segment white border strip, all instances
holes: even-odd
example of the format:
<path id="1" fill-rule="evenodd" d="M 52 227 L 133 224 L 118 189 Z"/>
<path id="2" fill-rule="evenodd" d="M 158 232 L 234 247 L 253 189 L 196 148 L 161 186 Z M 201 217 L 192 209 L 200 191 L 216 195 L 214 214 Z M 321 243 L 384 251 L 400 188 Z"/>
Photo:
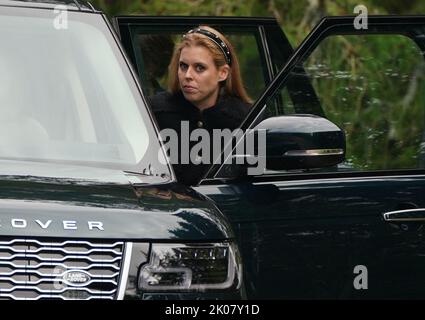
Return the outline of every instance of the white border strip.
<path id="1" fill-rule="evenodd" d="M 125 244 L 125 251 L 123 259 L 123 265 L 119 287 L 117 298 L 117 300 L 123 300 L 127 284 L 128 277 L 131 259 L 132 249 L 133 242 L 128 242 L 126 243 Z"/>

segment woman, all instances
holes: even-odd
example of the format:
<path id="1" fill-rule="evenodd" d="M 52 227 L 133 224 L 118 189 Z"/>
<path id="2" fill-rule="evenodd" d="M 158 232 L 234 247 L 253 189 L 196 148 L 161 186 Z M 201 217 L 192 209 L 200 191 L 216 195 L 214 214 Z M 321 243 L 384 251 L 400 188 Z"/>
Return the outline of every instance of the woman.
<path id="1" fill-rule="evenodd" d="M 239 65 L 235 52 L 229 41 L 215 29 L 207 26 L 201 26 L 187 32 L 183 37 L 182 41 L 177 45 L 169 66 L 169 92 L 161 93 L 151 98 L 151 104 L 161 130 L 166 129 L 174 129 L 178 134 L 179 139 L 188 138 L 182 131 L 182 122 L 186 121 L 189 127 L 189 134 L 194 130 L 200 128 L 206 129 L 210 135 L 211 149 L 213 144 L 212 129 L 228 129 L 233 130 L 239 127 L 243 120 L 249 112 L 250 100 L 243 86 L 240 74 Z M 201 153 L 202 164 L 193 163 L 193 158 L 190 164 L 179 163 L 174 165 L 174 170 L 180 182 L 190 185 L 197 183 L 210 163 L 214 161 L 211 151 L 207 160 Z M 190 141 L 190 147 L 198 142 Z"/>

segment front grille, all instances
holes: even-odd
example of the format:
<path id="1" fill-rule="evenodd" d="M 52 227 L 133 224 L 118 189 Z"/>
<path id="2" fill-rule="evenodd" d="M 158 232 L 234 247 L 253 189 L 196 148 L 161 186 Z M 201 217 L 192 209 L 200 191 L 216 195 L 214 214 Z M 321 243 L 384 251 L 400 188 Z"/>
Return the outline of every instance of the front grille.
<path id="1" fill-rule="evenodd" d="M 14 239 L 5 241 L 0 241 L 0 299 L 34 300 L 43 299 L 61 299 L 65 300 L 82 299 L 86 300 L 93 299 L 116 299 L 123 253 L 123 242 L 113 242 L 109 243 L 90 241 L 67 241 L 59 242 L 40 241 L 33 239 Z"/>

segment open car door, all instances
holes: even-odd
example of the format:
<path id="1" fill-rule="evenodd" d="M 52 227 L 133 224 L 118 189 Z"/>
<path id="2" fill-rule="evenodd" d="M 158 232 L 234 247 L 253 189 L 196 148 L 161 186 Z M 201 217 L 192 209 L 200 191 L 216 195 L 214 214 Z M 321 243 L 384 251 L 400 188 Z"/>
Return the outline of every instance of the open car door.
<path id="1" fill-rule="evenodd" d="M 321 149 L 295 150 L 281 155 L 282 159 L 297 156 L 298 166 L 274 165 L 255 175 L 246 175 L 241 165 L 216 163 L 195 189 L 214 200 L 222 212 L 230 219 L 242 252 L 248 297 L 277 299 L 288 298 L 417 298 L 425 296 L 425 246 L 423 242 L 425 214 L 425 83 L 424 79 L 425 17 L 389 17 L 369 16 L 367 29 L 356 29 L 355 17 L 340 17 L 324 18 L 291 56 L 283 57 L 285 66 L 261 94 L 259 88 L 265 88 L 274 73 L 274 65 L 279 64 L 275 52 L 289 50 L 282 36 L 272 50 L 271 35 L 254 19 L 249 26 L 244 19 L 224 19 L 220 28 L 226 34 L 234 31 L 237 39 L 240 25 L 257 31 L 241 40 L 240 50 L 251 46 L 257 54 L 259 64 L 241 59 L 242 73 L 250 94 L 257 100 L 241 129 L 252 129 L 281 116 L 296 120 L 298 114 L 311 114 L 330 120 L 343 131 L 346 138 L 345 161 L 332 166 L 309 165 L 302 168 L 302 163 L 323 163 Z M 172 32 L 180 34 L 197 23 L 209 24 L 208 18 L 197 21 L 186 18 L 165 19 L 145 18 L 146 25 L 138 18 L 121 17 L 117 19 L 122 39 L 138 69 L 142 82 L 148 74 L 139 60 L 135 43 L 137 27 L 147 30 L 159 30 L 165 26 Z M 267 136 L 275 131 L 267 130 Z"/>
<path id="2" fill-rule="evenodd" d="M 245 129 L 254 128 L 262 121 L 278 116 L 311 113 L 326 117 L 342 129 L 346 138 L 345 162 L 330 167 L 290 170 L 267 170 L 255 176 L 239 176 L 240 170 L 231 170 L 238 165 L 217 164 L 196 189 L 215 200 L 220 209 L 229 217 L 238 235 L 243 254 L 248 296 L 256 298 L 342 298 L 346 299 L 389 298 L 420 298 L 425 294 L 425 277 L 422 271 L 425 267 L 424 223 L 425 219 L 425 83 L 424 79 L 425 17 L 378 17 L 369 17 L 367 29 L 355 29 L 354 17 L 333 17 L 323 19 L 299 47 L 278 76 L 265 91 L 242 126 Z M 290 86 L 293 81 L 299 83 L 301 77 L 307 77 L 313 86 L 321 106 L 317 108 L 302 87 Z"/>

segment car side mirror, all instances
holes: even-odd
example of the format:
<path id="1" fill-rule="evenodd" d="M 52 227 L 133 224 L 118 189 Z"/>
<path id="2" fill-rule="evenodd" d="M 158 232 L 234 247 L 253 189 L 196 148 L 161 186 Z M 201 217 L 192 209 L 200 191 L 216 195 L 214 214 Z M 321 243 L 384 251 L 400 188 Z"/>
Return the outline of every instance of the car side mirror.
<path id="1" fill-rule="evenodd" d="M 264 120 L 255 127 L 255 131 L 260 130 L 266 130 L 266 169 L 273 170 L 310 169 L 332 166 L 344 161 L 346 148 L 344 132 L 336 125 L 327 119 L 318 116 L 301 114 L 297 115 L 291 115 L 272 117 Z"/>

